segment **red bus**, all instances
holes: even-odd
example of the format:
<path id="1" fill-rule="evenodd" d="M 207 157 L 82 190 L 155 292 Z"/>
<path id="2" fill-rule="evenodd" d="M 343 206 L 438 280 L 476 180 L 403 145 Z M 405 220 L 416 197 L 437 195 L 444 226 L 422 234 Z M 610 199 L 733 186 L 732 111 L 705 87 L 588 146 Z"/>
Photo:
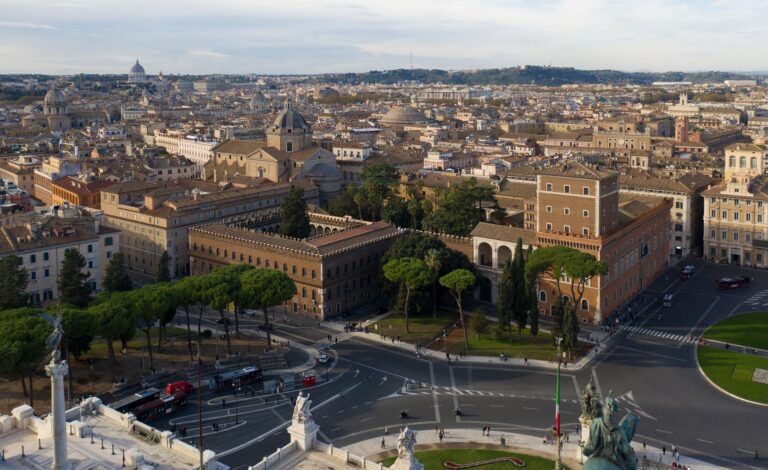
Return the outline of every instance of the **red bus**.
<path id="1" fill-rule="evenodd" d="M 161 392 L 156 388 L 150 387 L 145 390 L 130 395 L 118 401 L 109 404 L 108 406 L 121 413 L 126 413 L 140 406 L 156 399 Z"/>
<path id="2" fill-rule="evenodd" d="M 138 420 L 144 422 L 151 421 L 158 418 L 175 412 L 187 404 L 187 394 L 181 391 L 177 391 L 172 395 L 165 395 L 155 400 L 140 406 L 133 411 L 134 414 Z"/>

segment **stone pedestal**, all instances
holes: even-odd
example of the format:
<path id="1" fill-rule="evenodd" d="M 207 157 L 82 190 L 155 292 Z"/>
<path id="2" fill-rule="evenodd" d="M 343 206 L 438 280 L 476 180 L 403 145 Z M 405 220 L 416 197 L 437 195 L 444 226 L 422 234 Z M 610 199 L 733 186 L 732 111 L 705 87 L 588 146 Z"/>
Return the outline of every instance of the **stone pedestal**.
<path id="1" fill-rule="evenodd" d="M 579 440 L 579 444 L 576 450 L 576 458 L 579 463 L 584 463 L 584 457 L 582 451 L 584 444 L 588 441 L 592 419 L 580 415 L 579 419 L 580 427 Z"/>
<path id="2" fill-rule="evenodd" d="M 391 470 L 423 470 L 424 466 L 412 455 L 408 456 L 398 457 L 394 463 L 388 468 Z"/>
<path id="3" fill-rule="evenodd" d="M 45 367 L 46 373 L 51 377 L 51 433 L 53 445 L 53 458 L 51 470 L 69 470 L 71 467 L 67 457 L 66 406 L 64 392 L 64 378 L 68 372 L 68 365 L 66 361 L 57 361 L 54 359 Z"/>
<path id="4" fill-rule="evenodd" d="M 299 448 L 303 451 L 311 450 L 316 439 L 317 434 L 319 430 L 319 426 L 313 421 L 306 423 L 300 423 L 294 422 L 287 430 L 291 438 L 291 442 L 297 442 Z"/>

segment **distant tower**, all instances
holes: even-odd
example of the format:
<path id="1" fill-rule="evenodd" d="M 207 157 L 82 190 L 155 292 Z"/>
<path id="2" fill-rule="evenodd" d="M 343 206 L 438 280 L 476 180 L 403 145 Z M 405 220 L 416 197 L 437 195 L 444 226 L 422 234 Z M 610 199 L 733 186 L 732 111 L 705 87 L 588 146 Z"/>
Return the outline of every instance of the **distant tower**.
<path id="1" fill-rule="evenodd" d="M 679 105 L 684 106 L 688 104 L 688 96 L 687 92 L 681 92 L 679 95 Z"/>
<path id="2" fill-rule="evenodd" d="M 675 140 L 678 142 L 688 142 L 689 138 L 688 133 L 688 117 L 685 116 L 676 118 L 675 127 Z"/>

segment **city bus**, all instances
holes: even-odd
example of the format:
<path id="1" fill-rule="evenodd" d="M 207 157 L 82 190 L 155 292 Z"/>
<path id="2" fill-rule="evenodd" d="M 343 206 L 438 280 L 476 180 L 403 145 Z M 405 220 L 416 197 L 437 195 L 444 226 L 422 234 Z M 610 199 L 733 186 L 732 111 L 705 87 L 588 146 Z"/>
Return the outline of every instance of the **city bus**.
<path id="1" fill-rule="evenodd" d="M 160 392 L 157 388 L 151 387 L 139 392 L 135 393 L 108 405 L 110 407 L 121 413 L 125 413 L 131 411 L 137 407 L 156 399 Z"/>
<path id="2" fill-rule="evenodd" d="M 261 369 L 254 366 L 249 366 L 242 369 L 223 373 L 215 375 L 209 378 L 209 388 L 217 392 L 228 389 L 233 389 L 242 385 L 245 385 L 261 381 L 263 377 Z"/>
<path id="3" fill-rule="evenodd" d="M 154 420 L 165 415 L 170 414 L 175 412 L 187 404 L 187 394 L 181 391 L 177 391 L 172 395 L 164 395 L 154 400 L 144 404 L 134 409 L 133 413 L 139 421 L 145 422 Z"/>

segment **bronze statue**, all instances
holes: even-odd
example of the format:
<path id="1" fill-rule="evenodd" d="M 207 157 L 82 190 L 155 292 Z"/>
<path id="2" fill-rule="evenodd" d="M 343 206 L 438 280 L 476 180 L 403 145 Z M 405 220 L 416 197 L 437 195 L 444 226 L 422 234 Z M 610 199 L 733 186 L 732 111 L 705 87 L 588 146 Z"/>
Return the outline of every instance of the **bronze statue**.
<path id="1" fill-rule="evenodd" d="M 593 382 L 592 377 L 581 396 L 582 410 L 582 416 L 591 420 L 601 415 L 602 413 L 602 406 L 599 394 Z"/>
<path id="2" fill-rule="evenodd" d="M 638 470 L 638 461 L 630 444 L 635 433 L 639 417 L 628 414 L 617 424 L 613 421 L 619 406 L 610 393 L 604 400 L 601 406 L 601 415 L 594 417 L 590 426 L 589 437 L 583 448 L 583 453 L 588 459 L 583 466 L 583 470 Z"/>

